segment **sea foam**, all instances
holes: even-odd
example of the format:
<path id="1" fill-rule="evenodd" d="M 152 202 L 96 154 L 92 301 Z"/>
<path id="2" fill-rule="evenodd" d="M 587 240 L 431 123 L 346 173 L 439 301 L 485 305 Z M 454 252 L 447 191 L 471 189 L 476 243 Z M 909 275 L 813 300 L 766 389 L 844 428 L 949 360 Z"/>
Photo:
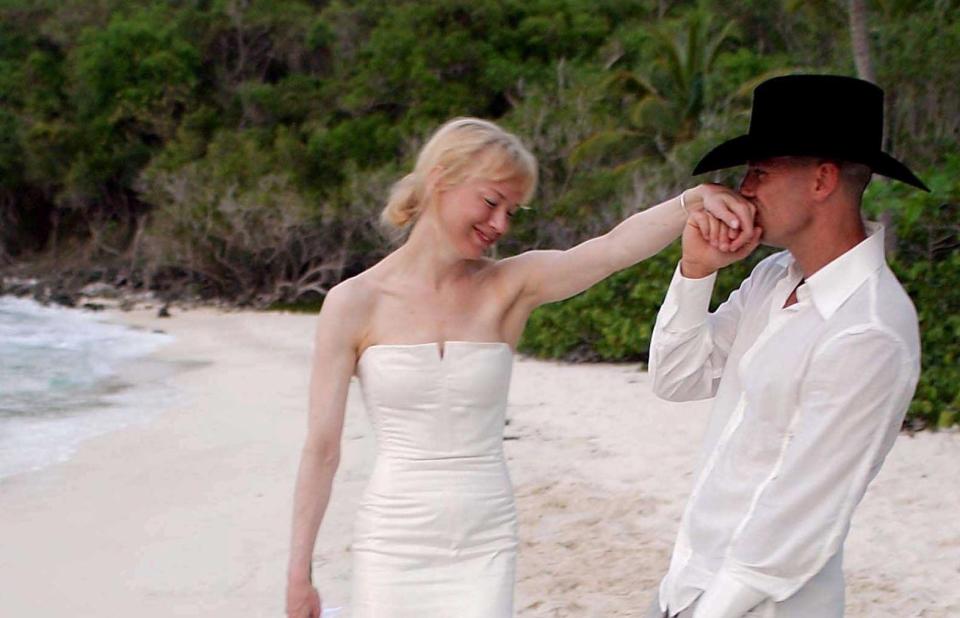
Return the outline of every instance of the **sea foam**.
<path id="1" fill-rule="evenodd" d="M 136 359 L 142 358 L 171 340 L 170 335 L 137 330 L 107 321 L 99 315 L 73 309 L 45 306 L 27 299 L 0 296 L 0 478 L 35 469 L 69 458 L 81 441 L 143 419 L 149 412 L 157 409 L 157 399 L 162 397 L 160 385 L 125 385 L 117 377 L 118 369 Z M 139 393 L 134 397 L 131 388 Z"/>

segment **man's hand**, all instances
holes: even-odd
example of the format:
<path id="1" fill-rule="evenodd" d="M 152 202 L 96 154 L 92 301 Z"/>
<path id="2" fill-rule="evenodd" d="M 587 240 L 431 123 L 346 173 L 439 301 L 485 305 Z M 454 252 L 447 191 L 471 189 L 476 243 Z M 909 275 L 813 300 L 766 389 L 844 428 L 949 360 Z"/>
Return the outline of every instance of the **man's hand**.
<path id="1" fill-rule="evenodd" d="M 684 191 L 689 214 L 706 213 L 718 224 L 723 224 L 725 229 L 723 234 L 717 229 L 711 230 L 710 242 L 712 246 L 723 251 L 738 251 L 751 242 L 753 238 L 754 218 L 756 210 L 755 205 L 738 192 L 720 184 L 706 183 Z"/>
<path id="2" fill-rule="evenodd" d="M 682 235 L 682 257 L 680 267 L 682 276 L 689 278 L 700 278 L 708 276 L 719 269 L 744 258 L 754 251 L 759 244 L 762 233 L 761 227 L 754 226 L 750 229 L 733 230 L 726 224 L 712 216 L 703 209 L 691 213 Z"/>

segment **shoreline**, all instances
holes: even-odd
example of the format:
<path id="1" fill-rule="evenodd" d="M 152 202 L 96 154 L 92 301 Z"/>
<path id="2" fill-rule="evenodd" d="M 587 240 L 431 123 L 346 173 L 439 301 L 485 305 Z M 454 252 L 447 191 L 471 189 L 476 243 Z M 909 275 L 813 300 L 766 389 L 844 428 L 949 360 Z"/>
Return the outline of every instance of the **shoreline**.
<path id="1" fill-rule="evenodd" d="M 157 362 L 188 363 L 162 379 L 178 392 L 173 403 L 146 424 L 124 428 L 85 441 L 70 460 L 0 482 L 0 578 L 7 585 L 0 606 L 9 615 L 98 617 L 103 615 L 250 617 L 282 616 L 292 494 L 306 423 L 306 391 L 315 316 L 302 314 L 174 308 L 170 319 L 157 318 L 155 308 L 107 314 L 124 324 L 166 330 L 175 340 L 150 355 Z M 516 616 L 638 616 L 647 607 L 654 586 L 665 571 L 692 474 L 709 403 L 670 404 L 651 395 L 647 375 L 635 364 L 575 365 L 516 356 L 510 394 L 505 449 L 516 494 L 520 532 Z M 857 512 L 846 547 L 847 615 L 854 618 L 918 615 L 947 618 L 960 612 L 960 592 L 950 585 L 960 569 L 960 536 L 954 531 L 960 496 L 953 489 L 960 474 L 960 434 L 924 432 L 912 436 L 903 433 Z M 340 469 L 314 554 L 314 576 L 328 605 L 349 608 L 350 548 L 353 515 L 375 454 L 372 435 L 355 379 L 350 388 Z"/>
<path id="2" fill-rule="evenodd" d="M 233 347 L 241 333 L 257 336 L 263 315 L 199 310 L 179 313 L 161 324 L 176 340 L 152 355 L 162 362 L 192 362 L 189 369 L 169 377 L 179 394 L 175 403 L 146 425 L 123 428 L 85 441 L 69 461 L 6 479 L 0 495 L 0 543 L 6 548 L 0 560 L 0 580 L 11 587 L 0 603 L 11 615 L 276 616 L 283 597 L 276 585 L 284 573 L 295 460 L 299 449 L 265 448 L 265 444 L 294 444 L 303 416 L 287 414 L 281 419 L 271 412 L 281 382 L 287 381 L 291 397 L 306 391 L 300 375 L 269 375 L 260 390 L 246 388 L 264 378 L 259 347 L 248 341 Z M 160 323 L 151 309 L 111 315 L 124 323 L 150 328 Z"/>
<path id="3" fill-rule="evenodd" d="M 113 316 L 55 305 L 46 306 L 29 298 L 0 296 L 2 332 L 10 337 L 0 359 L 0 366 L 9 371 L 0 378 L 1 401 L 0 436 L 0 480 L 67 461 L 84 441 L 129 425 L 147 422 L 164 406 L 164 400 L 172 395 L 164 386 L 168 375 L 177 368 L 152 358 L 155 351 L 170 343 L 170 338 L 158 329 L 132 328 Z M 143 405 L 143 400 L 158 402 L 155 406 Z"/>

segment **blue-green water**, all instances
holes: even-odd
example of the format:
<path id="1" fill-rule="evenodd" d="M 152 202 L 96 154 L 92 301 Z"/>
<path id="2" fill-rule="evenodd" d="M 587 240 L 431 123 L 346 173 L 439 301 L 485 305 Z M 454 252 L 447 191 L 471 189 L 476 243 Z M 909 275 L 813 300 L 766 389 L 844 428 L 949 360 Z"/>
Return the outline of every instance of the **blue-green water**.
<path id="1" fill-rule="evenodd" d="M 46 307 L 27 299 L 0 297 L 0 478 L 35 469 L 68 458 L 81 441 L 136 421 L 146 410 L 124 394 L 130 390 L 116 378 L 120 367 L 148 354 L 171 339 L 166 335 L 136 330 L 106 321 L 94 313 L 57 307 Z"/>

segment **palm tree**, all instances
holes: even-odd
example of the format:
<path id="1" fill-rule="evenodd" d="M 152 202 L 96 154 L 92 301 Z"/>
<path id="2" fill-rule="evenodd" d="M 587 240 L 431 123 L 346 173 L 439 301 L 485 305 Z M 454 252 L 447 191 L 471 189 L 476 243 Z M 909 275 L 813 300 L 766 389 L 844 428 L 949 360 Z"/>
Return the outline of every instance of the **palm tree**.
<path id="1" fill-rule="evenodd" d="M 574 150 L 570 158 L 573 164 L 618 145 L 641 154 L 616 167 L 626 170 L 648 157 L 669 159 L 674 147 L 695 137 L 700 127 L 701 119 L 711 102 L 706 87 L 706 78 L 712 70 L 723 44 L 735 38 L 733 20 L 717 26 L 709 14 L 697 12 L 689 15 L 678 27 L 659 24 L 646 29 L 656 46 L 657 56 L 649 70 L 616 69 L 605 82 L 605 90 L 627 104 L 624 125 L 599 131 L 582 142 Z"/>

